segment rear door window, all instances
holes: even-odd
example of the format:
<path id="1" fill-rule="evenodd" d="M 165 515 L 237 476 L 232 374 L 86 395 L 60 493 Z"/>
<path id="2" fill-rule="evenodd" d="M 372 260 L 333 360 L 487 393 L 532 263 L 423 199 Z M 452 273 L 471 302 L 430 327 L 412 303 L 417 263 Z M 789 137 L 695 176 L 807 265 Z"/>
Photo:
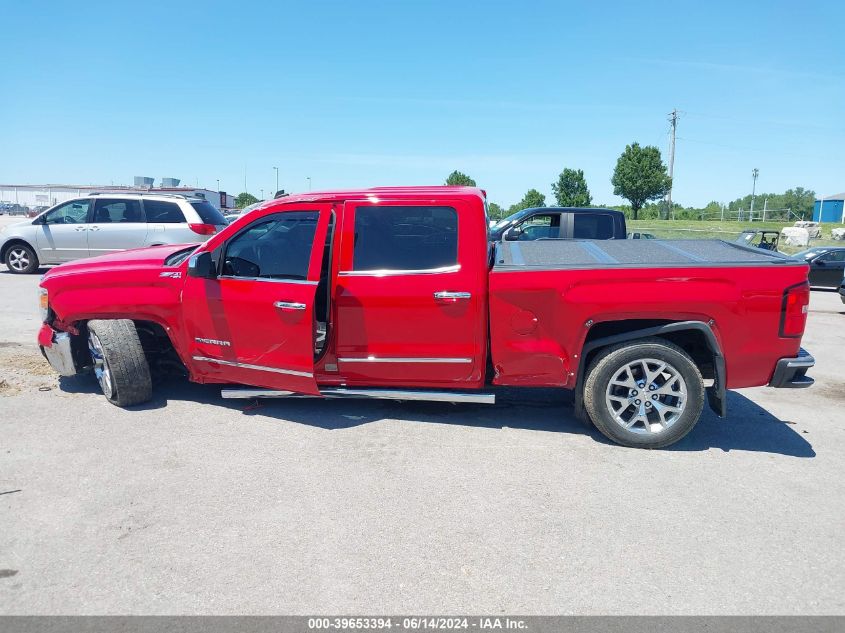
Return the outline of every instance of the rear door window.
<path id="1" fill-rule="evenodd" d="M 223 215 L 219 210 L 210 203 L 206 201 L 199 201 L 190 203 L 201 219 L 202 223 L 216 225 L 224 225 L 228 224 Z"/>
<path id="2" fill-rule="evenodd" d="M 358 206 L 355 211 L 355 239 L 353 251 L 353 271 L 395 270 L 429 270 L 457 265 L 458 242 L 457 233 L 458 219 L 456 210 L 451 207 L 413 206 Z"/>
<path id="3" fill-rule="evenodd" d="M 573 216 L 573 238 L 578 239 L 614 239 L 614 231 L 613 220 L 611 216 L 606 214 L 598 214 L 586 213 L 588 214 L 575 213 Z"/>
<path id="4" fill-rule="evenodd" d="M 94 216 L 93 223 L 135 223 L 144 222 L 144 217 L 139 200 L 121 200 L 97 198 L 95 202 Z"/>
<path id="5" fill-rule="evenodd" d="M 143 204 L 147 222 L 154 223 L 186 223 L 184 215 L 179 207 L 179 205 L 173 202 L 150 200 L 144 200 Z"/>

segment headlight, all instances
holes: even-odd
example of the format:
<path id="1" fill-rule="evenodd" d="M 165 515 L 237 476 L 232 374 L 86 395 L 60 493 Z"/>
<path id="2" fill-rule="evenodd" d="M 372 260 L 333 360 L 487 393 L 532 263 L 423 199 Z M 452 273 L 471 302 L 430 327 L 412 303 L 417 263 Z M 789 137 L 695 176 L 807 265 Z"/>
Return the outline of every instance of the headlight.
<path id="1" fill-rule="evenodd" d="M 39 287 L 39 308 L 41 315 L 42 321 L 46 321 L 48 314 L 49 305 L 48 296 L 48 290 L 42 287 Z"/>

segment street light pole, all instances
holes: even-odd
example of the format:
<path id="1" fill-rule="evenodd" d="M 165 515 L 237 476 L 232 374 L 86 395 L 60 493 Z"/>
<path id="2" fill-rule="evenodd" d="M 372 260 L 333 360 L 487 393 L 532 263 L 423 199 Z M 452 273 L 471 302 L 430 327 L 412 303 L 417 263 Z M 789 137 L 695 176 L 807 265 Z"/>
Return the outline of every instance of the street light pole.
<path id="1" fill-rule="evenodd" d="M 308 185 L 308 190 L 310 193 L 311 189 L 311 176 L 307 177 Z"/>
<path id="2" fill-rule="evenodd" d="M 218 179 L 216 179 L 217 185 L 217 190 L 219 194 L 220 188 L 220 180 Z"/>
<path id="3" fill-rule="evenodd" d="M 277 167 L 272 167 L 275 171 L 276 181 L 276 185 L 275 192 L 279 192 L 279 168 Z"/>
<path id="4" fill-rule="evenodd" d="M 754 204 L 755 200 L 756 186 L 756 181 L 759 175 L 759 171 L 756 167 L 752 171 L 753 184 L 752 191 L 751 205 L 750 208 L 749 221 L 753 221 Z"/>

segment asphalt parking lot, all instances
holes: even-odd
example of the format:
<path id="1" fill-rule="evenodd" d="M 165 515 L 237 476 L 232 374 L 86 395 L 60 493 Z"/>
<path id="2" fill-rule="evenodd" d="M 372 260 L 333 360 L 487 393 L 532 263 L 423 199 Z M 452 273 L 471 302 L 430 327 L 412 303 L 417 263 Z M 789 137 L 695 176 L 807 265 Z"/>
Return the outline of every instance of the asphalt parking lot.
<path id="1" fill-rule="evenodd" d="M 832 614 L 844 611 L 845 453 L 845 308 L 836 293 L 814 290 L 805 345 L 817 358 L 814 387 L 804 391 L 750 389 L 730 394 L 730 418 L 723 422 L 708 411 L 691 435 L 667 450 L 650 452 L 614 446 L 576 420 L 564 395 L 543 391 L 522 402 L 509 393 L 497 406 L 305 400 L 248 402 L 221 399 L 217 388 L 178 382 L 159 385 L 150 404 L 125 411 L 106 403 L 90 376 L 58 380 L 35 348 L 37 276 L 13 276 L 1 267 L 0 280 L 0 613 L 7 614 L 304 614 L 493 613 L 544 614 Z"/>

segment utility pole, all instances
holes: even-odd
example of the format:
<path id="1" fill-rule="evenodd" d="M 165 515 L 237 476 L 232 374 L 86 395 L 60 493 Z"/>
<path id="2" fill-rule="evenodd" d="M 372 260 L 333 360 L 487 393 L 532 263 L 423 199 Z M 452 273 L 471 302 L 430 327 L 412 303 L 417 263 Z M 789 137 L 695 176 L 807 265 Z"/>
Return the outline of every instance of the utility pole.
<path id="1" fill-rule="evenodd" d="M 310 193 L 311 189 L 311 176 L 307 177 L 308 185 L 308 190 Z"/>
<path id="2" fill-rule="evenodd" d="M 275 171 L 276 181 L 276 185 L 275 192 L 279 192 L 279 168 L 277 167 L 272 167 Z"/>
<path id="3" fill-rule="evenodd" d="M 759 173 L 759 169 L 755 168 L 752 171 L 753 184 L 752 191 L 751 205 L 750 208 L 749 221 L 753 222 L 753 217 L 754 207 L 756 188 L 756 181 L 758 177 Z"/>
<path id="4" fill-rule="evenodd" d="M 676 132 L 678 117 L 678 112 L 676 108 L 668 115 L 671 128 L 668 174 L 671 181 L 673 177 L 675 152 Z M 671 211 L 673 221 L 674 219 L 674 210 L 672 204 L 672 191 L 673 183 L 670 182 L 670 187 L 666 198 L 666 202 L 668 206 L 668 210 Z"/>

